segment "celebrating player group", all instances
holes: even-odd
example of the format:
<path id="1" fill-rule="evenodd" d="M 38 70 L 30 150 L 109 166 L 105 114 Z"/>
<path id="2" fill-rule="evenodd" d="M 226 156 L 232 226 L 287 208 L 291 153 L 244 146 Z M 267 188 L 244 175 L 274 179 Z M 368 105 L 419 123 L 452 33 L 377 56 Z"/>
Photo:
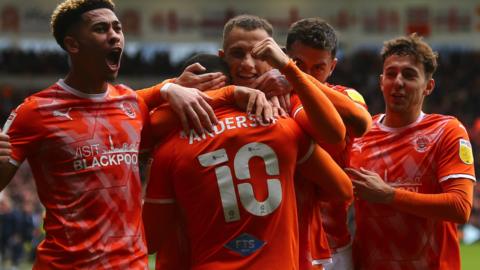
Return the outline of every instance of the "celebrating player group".
<path id="1" fill-rule="evenodd" d="M 364 269 L 461 269 L 456 224 L 466 223 L 470 215 L 475 179 L 472 148 L 465 128 L 455 117 L 423 112 L 423 101 L 434 90 L 437 53 L 416 34 L 385 41 L 380 57 L 384 66 L 379 72 L 379 87 L 385 103 L 385 112 L 372 118 L 360 92 L 348 86 L 329 84 L 328 80 L 336 65 L 337 37 L 333 28 L 321 18 L 302 19 L 290 25 L 284 49 L 272 38 L 273 28 L 267 20 L 253 15 L 240 15 L 232 18 L 224 25 L 222 47 L 217 55 L 197 55 L 186 63 L 182 74 L 147 88 L 135 91 L 124 85 L 111 83 L 117 78 L 125 42 L 121 23 L 115 13 L 115 6 L 112 0 L 65 0 L 52 12 L 51 27 L 55 41 L 69 54 L 70 70 L 64 78 L 29 97 L 11 113 L 0 133 L 0 191 L 6 187 L 23 161 L 28 160 L 33 173 L 39 198 L 46 210 L 44 220 L 45 238 L 37 249 L 33 269 L 148 269 L 148 254 L 156 254 L 156 269 L 232 270 L 237 269 L 307 270 L 316 269 L 341 270 Z M 347 213 L 355 209 L 354 235 L 347 223 Z M 146 180 L 142 188 L 140 168 L 146 168 Z"/>

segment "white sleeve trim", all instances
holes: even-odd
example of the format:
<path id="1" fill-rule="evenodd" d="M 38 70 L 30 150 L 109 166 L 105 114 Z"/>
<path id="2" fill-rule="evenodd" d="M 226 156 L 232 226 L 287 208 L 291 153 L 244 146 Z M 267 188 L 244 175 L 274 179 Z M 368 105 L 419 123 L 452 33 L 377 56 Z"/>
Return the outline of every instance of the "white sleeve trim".
<path id="1" fill-rule="evenodd" d="M 293 113 L 292 117 L 295 118 L 298 113 L 302 110 L 303 110 L 303 106 L 301 106 L 297 108 Z"/>
<path id="2" fill-rule="evenodd" d="M 9 158 L 9 163 L 17 167 L 19 167 L 21 164 L 21 162 L 19 162 L 11 158 Z"/>
<path id="3" fill-rule="evenodd" d="M 297 161 L 297 164 L 301 164 L 308 160 L 311 156 L 315 148 L 315 144 L 316 145 L 313 141 L 310 141 L 310 146 L 306 154 Z"/>
<path id="4" fill-rule="evenodd" d="M 145 198 L 144 201 L 144 203 L 162 204 L 170 204 L 175 203 L 175 200 L 173 199 L 155 199 Z"/>
<path id="5" fill-rule="evenodd" d="M 467 174 L 453 174 L 445 176 L 440 179 L 439 178 L 439 182 L 441 182 L 445 181 L 449 179 L 456 178 L 464 178 L 469 179 L 475 182 L 476 182 L 476 178 L 474 176 Z"/>
<path id="6" fill-rule="evenodd" d="M 320 265 L 329 264 L 333 262 L 332 258 L 326 258 L 328 259 L 324 259 L 312 260 L 312 265 Z"/>

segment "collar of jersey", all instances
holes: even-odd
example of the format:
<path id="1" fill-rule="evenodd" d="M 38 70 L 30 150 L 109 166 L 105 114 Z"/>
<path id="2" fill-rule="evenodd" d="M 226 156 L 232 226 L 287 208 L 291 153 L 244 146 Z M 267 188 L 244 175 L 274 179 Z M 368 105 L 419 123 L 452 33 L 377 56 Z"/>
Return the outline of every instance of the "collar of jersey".
<path id="1" fill-rule="evenodd" d="M 66 84 L 63 79 L 60 79 L 57 83 L 61 88 L 70 93 L 78 97 L 88 99 L 99 100 L 103 99 L 107 96 L 109 91 L 109 87 L 106 89 L 108 90 L 103 93 L 97 94 L 88 94 L 73 88 Z"/>
<path id="2" fill-rule="evenodd" d="M 395 128 L 393 127 L 389 127 L 383 124 L 383 121 L 385 117 L 385 114 L 381 114 L 378 119 L 377 122 L 378 127 L 382 130 L 385 131 L 392 132 L 396 132 L 404 130 L 413 126 L 420 122 L 425 118 L 426 114 L 422 111 L 421 110 L 420 114 L 416 120 L 412 123 L 406 126 Z"/>

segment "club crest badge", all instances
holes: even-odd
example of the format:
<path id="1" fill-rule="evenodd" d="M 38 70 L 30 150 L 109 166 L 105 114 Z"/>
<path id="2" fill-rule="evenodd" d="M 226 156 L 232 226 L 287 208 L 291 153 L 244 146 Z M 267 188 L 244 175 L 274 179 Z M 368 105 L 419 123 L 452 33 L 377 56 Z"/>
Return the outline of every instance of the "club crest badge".
<path id="1" fill-rule="evenodd" d="M 429 137 L 420 134 L 420 135 L 415 136 L 414 140 L 414 144 L 413 142 L 416 151 L 420 153 L 426 152 L 428 149 L 430 145 L 430 141 Z"/>
<path id="2" fill-rule="evenodd" d="M 136 113 L 134 108 L 131 103 L 125 102 L 124 101 L 121 105 L 121 108 L 124 113 L 130 118 L 132 118 L 132 119 L 136 117 Z"/>

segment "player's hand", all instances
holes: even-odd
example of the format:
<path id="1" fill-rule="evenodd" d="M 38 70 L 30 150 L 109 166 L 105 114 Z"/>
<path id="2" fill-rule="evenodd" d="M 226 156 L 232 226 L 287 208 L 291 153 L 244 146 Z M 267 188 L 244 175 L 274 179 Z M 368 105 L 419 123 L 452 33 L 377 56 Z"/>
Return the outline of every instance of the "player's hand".
<path id="1" fill-rule="evenodd" d="M 213 110 L 208 103 L 212 100 L 209 96 L 194 88 L 184 87 L 173 83 L 166 92 L 167 99 L 172 109 L 180 118 L 183 129 L 188 133 L 190 131 L 189 122 L 193 124 L 193 129 L 199 134 L 203 134 L 205 129 L 213 133 L 213 126 L 217 124 L 218 122 Z"/>
<path id="2" fill-rule="evenodd" d="M 240 108 L 245 109 L 247 114 L 255 114 L 257 121 L 267 124 L 272 123 L 274 120 L 272 105 L 270 103 L 263 92 L 258 90 L 240 86 L 235 86 L 234 96 L 237 104 Z"/>
<path id="3" fill-rule="evenodd" d="M 219 72 L 207 73 L 198 75 L 198 73 L 201 73 L 205 71 L 205 68 L 198 63 L 194 63 L 194 64 L 187 66 L 183 72 L 179 77 L 175 79 L 175 83 L 185 87 L 195 88 L 201 90 L 199 91 L 204 91 L 213 89 L 217 89 L 225 86 L 227 80 L 226 76 Z"/>
<path id="4" fill-rule="evenodd" d="M 256 44 L 252 49 L 252 56 L 267 62 L 270 66 L 276 69 L 281 69 L 285 67 L 289 62 L 289 58 L 283 51 L 275 41 L 270 36 L 261 41 Z"/>
<path id="5" fill-rule="evenodd" d="M 1 129 L 0 130 L 0 165 L 3 164 L 7 163 L 10 157 L 11 151 L 11 145 L 9 141 L 9 136 L 3 133 Z"/>
<path id="6" fill-rule="evenodd" d="M 361 168 L 359 170 L 351 168 L 346 168 L 345 170 L 350 176 L 353 184 L 354 192 L 355 197 L 358 197 L 367 201 L 374 203 L 379 203 L 388 204 L 393 200 L 395 189 L 386 183 L 384 181 L 377 173 Z"/>
<path id="7" fill-rule="evenodd" d="M 283 96 L 290 93 L 292 91 L 292 87 L 284 75 L 280 73 L 278 69 L 273 69 L 259 76 L 252 85 L 251 88 L 258 89 L 262 91 L 266 94 L 267 98 L 270 98 L 274 96 Z M 285 99 L 285 105 L 284 109 L 288 111 L 290 106 L 290 98 Z"/>
<path id="8" fill-rule="evenodd" d="M 274 96 L 269 99 L 271 106 L 272 104 L 273 116 L 276 118 L 280 117 L 284 118 L 288 117 L 288 115 L 284 109 L 282 107 L 280 100 L 278 96 Z M 281 97 L 283 97 L 282 95 Z M 289 97 L 289 94 L 288 95 Z"/>

